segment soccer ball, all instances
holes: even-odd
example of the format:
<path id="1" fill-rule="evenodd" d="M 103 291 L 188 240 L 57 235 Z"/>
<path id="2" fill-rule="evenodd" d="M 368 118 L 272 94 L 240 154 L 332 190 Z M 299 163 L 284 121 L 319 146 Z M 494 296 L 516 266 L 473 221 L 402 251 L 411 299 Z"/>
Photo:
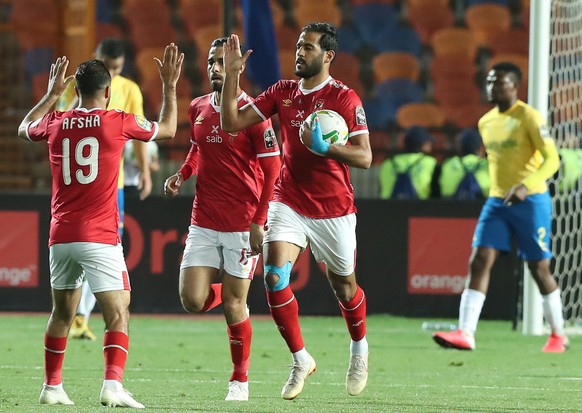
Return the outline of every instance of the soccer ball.
<path id="1" fill-rule="evenodd" d="M 305 127 L 312 131 L 316 117 L 318 117 L 323 137 L 323 140 L 329 143 L 342 146 L 346 144 L 348 139 L 348 132 L 349 132 L 347 124 L 341 115 L 334 111 L 325 109 L 321 109 L 310 114 L 300 129 L 300 137 L 302 138 Z"/>

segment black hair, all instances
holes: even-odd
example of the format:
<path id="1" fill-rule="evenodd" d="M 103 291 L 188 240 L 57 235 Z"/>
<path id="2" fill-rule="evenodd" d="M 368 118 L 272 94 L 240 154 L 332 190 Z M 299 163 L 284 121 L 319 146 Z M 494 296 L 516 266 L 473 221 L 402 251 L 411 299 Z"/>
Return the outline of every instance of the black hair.
<path id="1" fill-rule="evenodd" d="M 115 59 L 125 56 L 125 47 L 123 41 L 115 38 L 104 38 L 98 45 L 95 52 L 97 56 L 106 57 L 106 58 Z"/>
<path id="2" fill-rule="evenodd" d="M 302 28 L 301 32 L 311 32 L 320 33 L 319 44 L 322 50 L 327 51 L 333 51 L 337 54 L 339 47 L 337 35 L 337 29 L 332 24 L 325 22 L 313 22 L 306 25 Z"/>
<path id="3" fill-rule="evenodd" d="M 227 43 L 228 38 L 226 37 L 221 37 L 212 41 L 210 47 L 221 47 L 225 44 Z"/>
<path id="4" fill-rule="evenodd" d="M 80 64 L 76 71 L 75 76 L 77 87 L 81 95 L 90 97 L 95 96 L 98 91 L 104 89 L 111 84 L 111 76 L 106 66 L 102 60 L 93 59 Z"/>
<path id="5" fill-rule="evenodd" d="M 508 73 L 512 75 L 514 82 L 518 84 L 521 83 L 522 77 L 522 73 L 520 67 L 515 64 L 511 62 L 500 62 L 492 66 L 492 70 Z"/>

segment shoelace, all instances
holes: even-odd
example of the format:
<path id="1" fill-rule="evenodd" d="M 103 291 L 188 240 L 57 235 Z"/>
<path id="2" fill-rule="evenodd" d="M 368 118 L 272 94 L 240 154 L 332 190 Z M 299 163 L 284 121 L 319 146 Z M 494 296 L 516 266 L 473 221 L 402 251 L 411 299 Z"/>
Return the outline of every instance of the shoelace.
<path id="1" fill-rule="evenodd" d="M 348 375 L 349 375 L 350 378 L 359 379 L 365 369 L 365 363 L 363 358 L 359 357 L 354 357 L 351 361 Z"/>

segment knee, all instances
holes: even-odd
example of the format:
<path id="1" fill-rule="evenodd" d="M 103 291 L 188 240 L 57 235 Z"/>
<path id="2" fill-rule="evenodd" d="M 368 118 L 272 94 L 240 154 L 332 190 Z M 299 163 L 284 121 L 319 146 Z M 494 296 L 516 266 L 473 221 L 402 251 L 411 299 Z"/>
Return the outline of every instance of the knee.
<path id="1" fill-rule="evenodd" d="M 229 297 L 223 301 L 223 309 L 226 314 L 230 314 L 245 313 L 246 311 L 246 300 L 241 297 Z"/>
<path id="2" fill-rule="evenodd" d="M 280 267 L 271 264 L 265 265 L 264 270 L 265 278 L 264 276 L 264 281 L 266 289 L 273 292 L 283 290 L 289 285 L 292 265 L 289 260 L 286 264 Z"/>
<path id="3" fill-rule="evenodd" d="M 331 285 L 335 295 L 337 299 L 341 302 L 346 302 L 351 301 L 356 293 L 357 285 L 353 277 L 343 277 L 339 279 L 332 279 Z"/>
<path id="4" fill-rule="evenodd" d="M 104 319 L 107 331 L 127 331 L 127 327 L 129 323 L 129 312 L 128 308 L 117 308 L 110 311 L 104 311 Z"/>
<path id="5" fill-rule="evenodd" d="M 190 292 L 181 291 L 180 294 L 181 303 L 183 307 L 187 312 L 194 313 L 200 313 L 203 311 L 205 300 L 201 299 L 198 295 Z"/>

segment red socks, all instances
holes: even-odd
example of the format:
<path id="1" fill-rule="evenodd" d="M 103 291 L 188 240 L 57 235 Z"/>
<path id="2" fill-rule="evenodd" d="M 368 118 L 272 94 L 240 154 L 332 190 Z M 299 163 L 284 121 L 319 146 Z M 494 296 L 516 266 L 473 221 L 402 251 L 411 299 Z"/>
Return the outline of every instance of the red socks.
<path id="1" fill-rule="evenodd" d="M 45 383 L 52 386 L 60 384 L 62 381 L 62 369 L 67 341 L 67 337 L 50 337 L 45 333 L 44 343 L 45 349 Z"/>
<path id="2" fill-rule="evenodd" d="M 222 291 L 222 283 L 214 283 L 210 285 L 211 290 L 202 310 L 204 312 L 211 310 L 217 306 L 222 303 L 221 293 Z"/>
<path id="3" fill-rule="evenodd" d="M 246 318 L 245 320 L 233 325 L 227 325 L 227 329 L 230 345 L 231 358 L 233 363 L 233 372 L 230 378 L 230 382 L 234 380 L 241 382 L 248 382 L 248 371 L 250 363 L 250 352 L 252 336 L 252 329 L 250 321 L 250 318 Z"/>
<path id="4" fill-rule="evenodd" d="M 119 382 L 122 382 L 124 370 L 128 353 L 129 342 L 129 338 L 125 333 L 117 331 L 110 332 L 106 331 L 104 338 L 104 344 L 103 349 L 105 364 L 105 380 L 115 380 Z"/>
<path id="5" fill-rule="evenodd" d="M 339 302 L 341 312 L 346 322 L 348 330 L 352 340 L 359 341 L 366 335 L 366 298 L 362 289 L 358 286 L 355 295 L 349 302 L 345 303 Z"/>
<path id="6" fill-rule="evenodd" d="M 298 316 L 299 307 L 296 299 L 290 287 L 288 285 L 285 289 L 278 291 L 267 291 L 267 299 L 272 317 L 278 328 L 280 333 L 286 342 L 291 352 L 294 353 L 304 348 L 304 344 L 301 333 Z"/>

